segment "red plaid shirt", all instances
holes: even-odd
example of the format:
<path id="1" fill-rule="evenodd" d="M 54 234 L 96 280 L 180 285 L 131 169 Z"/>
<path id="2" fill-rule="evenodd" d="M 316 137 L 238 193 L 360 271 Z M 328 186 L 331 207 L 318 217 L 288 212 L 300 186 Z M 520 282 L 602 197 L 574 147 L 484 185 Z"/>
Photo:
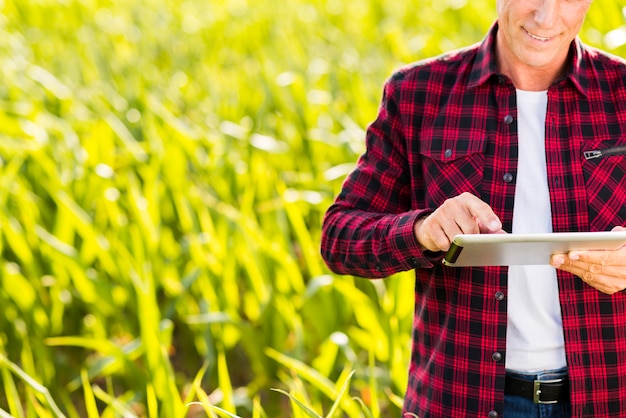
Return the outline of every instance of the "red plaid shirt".
<path id="1" fill-rule="evenodd" d="M 412 357 L 404 409 L 422 418 L 434 417 L 497 416 L 502 413 L 505 369 L 507 312 L 507 267 L 453 268 L 442 266 L 441 255 L 421 252 L 412 229 L 417 217 L 440 206 L 447 199 L 468 191 L 486 201 L 503 221 L 504 229 L 511 232 L 518 148 L 516 90 L 510 79 L 498 73 L 494 52 L 496 23 L 483 43 L 400 69 L 386 83 L 378 117 L 368 128 L 366 139 L 367 147 L 326 216 L 323 224 L 322 255 L 333 272 L 368 277 L 383 277 L 410 269 L 416 269 L 415 304 Z M 554 231 L 604 231 L 626 223 L 626 151 L 615 148 L 626 145 L 626 66 L 623 61 L 583 45 L 578 39 L 572 43 L 568 74 L 549 88 L 546 124 L 546 158 Z M 626 417 L 626 293 L 604 295 L 568 273 L 557 272 L 573 410 L 575 417 Z M 584 152 L 613 149 L 602 157 L 587 160 Z"/>

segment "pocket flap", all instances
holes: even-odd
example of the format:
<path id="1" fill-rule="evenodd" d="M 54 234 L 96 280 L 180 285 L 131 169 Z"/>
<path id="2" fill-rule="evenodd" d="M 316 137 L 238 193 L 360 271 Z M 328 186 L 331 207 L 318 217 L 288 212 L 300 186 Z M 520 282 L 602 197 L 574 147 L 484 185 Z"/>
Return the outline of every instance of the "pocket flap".
<path id="1" fill-rule="evenodd" d="M 460 134 L 454 136 L 448 135 L 424 135 L 419 138 L 419 153 L 428 158 L 446 163 L 461 159 L 473 154 L 485 152 L 487 141 L 485 138 L 478 138 L 474 137 L 470 134 Z"/>

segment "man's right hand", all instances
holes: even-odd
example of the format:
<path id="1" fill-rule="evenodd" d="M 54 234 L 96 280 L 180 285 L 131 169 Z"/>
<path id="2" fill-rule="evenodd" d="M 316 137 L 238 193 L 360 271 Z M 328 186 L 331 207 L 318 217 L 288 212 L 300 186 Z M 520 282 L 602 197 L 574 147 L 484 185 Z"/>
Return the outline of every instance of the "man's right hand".
<path id="1" fill-rule="evenodd" d="M 435 252 L 448 250 L 454 237 L 460 234 L 499 233 L 507 233 L 502 228 L 502 223 L 489 205 L 470 193 L 466 192 L 456 197 L 447 200 L 436 210 L 428 216 L 421 218 L 415 223 L 414 230 L 417 239 L 423 249 Z"/>

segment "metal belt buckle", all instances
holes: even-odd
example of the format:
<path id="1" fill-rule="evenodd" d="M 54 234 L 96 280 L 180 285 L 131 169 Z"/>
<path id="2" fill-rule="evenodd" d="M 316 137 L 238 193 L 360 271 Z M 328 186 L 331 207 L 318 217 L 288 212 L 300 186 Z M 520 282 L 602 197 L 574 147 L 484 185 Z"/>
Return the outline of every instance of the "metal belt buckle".
<path id="1" fill-rule="evenodd" d="M 554 404 L 558 403 L 558 400 L 545 401 L 541 400 L 541 383 L 559 383 L 563 381 L 563 379 L 556 379 L 552 380 L 544 380 L 542 381 L 538 380 L 534 380 L 533 399 L 534 404 Z"/>

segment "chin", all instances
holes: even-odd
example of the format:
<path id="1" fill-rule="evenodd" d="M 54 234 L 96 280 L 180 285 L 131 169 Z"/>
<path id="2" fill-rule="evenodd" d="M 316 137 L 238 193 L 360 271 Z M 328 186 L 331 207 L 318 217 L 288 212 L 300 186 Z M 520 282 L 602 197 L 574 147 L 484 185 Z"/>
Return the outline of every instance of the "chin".
<path id="1" fill-rule="evenodd" d="M 548 68 L 554 66 L 556 60 L 553 55 L 547 55 L 527 54 L 520 60 L 524 63 L 529 67 L 536 69 Z"/>

